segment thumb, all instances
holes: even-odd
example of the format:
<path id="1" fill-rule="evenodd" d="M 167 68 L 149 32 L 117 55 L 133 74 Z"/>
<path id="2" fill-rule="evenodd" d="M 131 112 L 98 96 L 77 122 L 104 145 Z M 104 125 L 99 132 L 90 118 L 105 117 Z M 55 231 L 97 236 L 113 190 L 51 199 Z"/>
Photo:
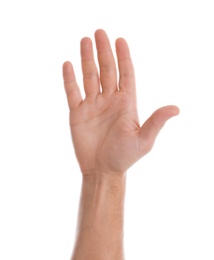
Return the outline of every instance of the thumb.
<path id="1" fill-rule="evenodd" d="M 143 150 L 144 153 L 148 153 L 151 149 L 159 132 L 162 128 L 168 119 L 179 114 L 179 108 L 175 106 L 171 105 L 163 107 L 162 107 L 156 110 L 145 122 L 140 129 L 139 134 L 141 146 Z"/>

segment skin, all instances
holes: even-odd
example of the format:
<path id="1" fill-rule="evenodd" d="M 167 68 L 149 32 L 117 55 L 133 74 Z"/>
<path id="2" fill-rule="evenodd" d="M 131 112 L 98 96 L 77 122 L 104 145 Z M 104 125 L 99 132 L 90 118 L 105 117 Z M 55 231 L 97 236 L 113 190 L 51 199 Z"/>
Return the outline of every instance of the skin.
<path id="1" fill-rule="evenodd" d="M 63 71 L 64 85 L 70 113 L 70 127 L 73 144 L 82 175 L 82 187 L 79 210 L 76 239 L 72 256 L 72 260 L 86 259 L 91 260 L 120 260 L 125 259 L 123 245 L 123 215 L 126 175 L 127 170 L 137 161 L 151 150 L 158 134 L 168 119 L 179 114 L 179 108 L 172 105 L 159 108 L 141 126 L 139 121 L 136 98 L 136 90 L 134 70 L 127 42 L 122 38 L 118 38 L 115 43 L 117 60 L 116 64 L 107 34 L 104 30 L 99 29 L 95 33 L 95 38 L 99 71 L 95 64 L 91 38 L 85 37 L 80 42 L 83 82 L 85 96 L 83 100 L 76 80 L 72 64 L 67 60 L 63 65 Z M 119 82 L 116 80 L 119 75 Z"/>

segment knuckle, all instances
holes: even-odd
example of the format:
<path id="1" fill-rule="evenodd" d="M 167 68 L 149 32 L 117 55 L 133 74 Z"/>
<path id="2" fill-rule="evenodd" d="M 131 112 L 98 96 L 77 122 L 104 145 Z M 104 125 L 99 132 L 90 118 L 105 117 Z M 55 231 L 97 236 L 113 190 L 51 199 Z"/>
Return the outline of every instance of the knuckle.
<path id="1" fill-rule="evenodd" d="M 84 73 L 83 78 L 83 80 L 91 80 L 96 79 L 97 75 L 93 73 Z"/>
<path id="2" fill-rule="evenodd" d="M 109 73 L 115 72 L 115 67 L 107 65 L 104 65 L 100 66 L 100 72 L 103 73 L 108 73 L 111 72 Z"/>

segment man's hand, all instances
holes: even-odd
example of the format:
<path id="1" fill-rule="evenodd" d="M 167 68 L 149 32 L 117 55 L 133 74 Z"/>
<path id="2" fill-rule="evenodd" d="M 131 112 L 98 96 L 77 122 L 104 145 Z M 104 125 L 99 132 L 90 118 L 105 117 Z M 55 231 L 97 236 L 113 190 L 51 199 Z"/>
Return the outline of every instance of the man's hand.
<path id="1" fill-rule="evenodd" d="M 106 32 L 100 29 L 95 32 L 95 37 L 99 67 L 99 73 L 94 60 L 91 38 L 83 38 L 81 41 L 81 54 L 83 79 L 85 94 L 85 99 L 83 99 L 76 81 L 72 65 L 69 61 L 63 64 L 63 70 L 64 84 L 70 111 L 70 128 L 75 151 L 81 170 L 83 174 L 105 173 L 114 174 L 124 173 L 127 169 L 143 156 L 150 151 L 160 130 L 168 119 L 178 114 L 180 110 L 175 106 L 169 106 L 163 107 L 155 111 L 146 121 L 142 126 L 140 126 L 136 103 L 136 94 L 134 70 L 128 46 L 125 40 L 121 38 L 116 40 L 116 50 L 119 74 L 119 83 L 117 80 L 117 68 Z"/>

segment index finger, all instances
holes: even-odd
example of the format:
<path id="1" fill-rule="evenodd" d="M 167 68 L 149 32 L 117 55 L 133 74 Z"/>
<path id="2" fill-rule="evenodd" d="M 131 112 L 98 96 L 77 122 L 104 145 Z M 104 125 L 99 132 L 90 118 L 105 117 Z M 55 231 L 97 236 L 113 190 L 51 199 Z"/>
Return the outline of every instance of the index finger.
<path id="1" fill-rule="evenodd" d="M 119 74 L 119 90 L 122 91 L 123 91 L 129 94 L 135 94 L 135 80 L 134 67 L 132 62 L 128 45 L 124 38 L 118 38 L 116 41 L 116 50 L 118 62 Z"/>

